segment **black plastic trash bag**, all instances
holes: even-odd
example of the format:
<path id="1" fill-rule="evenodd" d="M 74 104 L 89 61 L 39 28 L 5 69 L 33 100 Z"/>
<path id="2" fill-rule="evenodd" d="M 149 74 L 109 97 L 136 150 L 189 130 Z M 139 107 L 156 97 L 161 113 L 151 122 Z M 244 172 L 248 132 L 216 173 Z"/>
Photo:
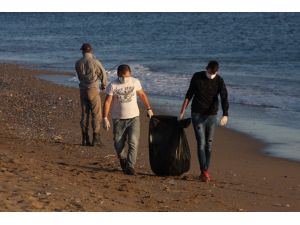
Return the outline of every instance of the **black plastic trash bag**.
<path id="1" fill-rule="evenodd" d="M 149 149 L 150 163 L 152 171 L 157 175 L 162 176 L 177 176 L 181 175 L 189 170 L 190 166 L 190 151 L 186 136 L 184 130 L 186 128 L 191 124 L 191 118 L 178 121 L 177 117 L 171 116 L 159 115 L 155 115 L 150 119 L 149 130 Z"/>

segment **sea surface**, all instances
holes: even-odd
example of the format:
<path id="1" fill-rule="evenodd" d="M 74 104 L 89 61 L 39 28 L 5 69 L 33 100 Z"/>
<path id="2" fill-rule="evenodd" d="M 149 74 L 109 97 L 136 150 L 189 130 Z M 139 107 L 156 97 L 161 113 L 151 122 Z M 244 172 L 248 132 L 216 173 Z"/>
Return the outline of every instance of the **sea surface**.
<path id="1" fill-rule="evenodd" d="M 133 75 L 140 79 L 153 104 L 168 114 L 177 115 L 181 104 L 193 73 L 204 69 L 209 60 L 218 60 L 220 64 L 220 74 L 224 79 L 228 87 L 230 106 L 228 127 L 249 134 L 270 144 L 265 150 L 266 154 L 300 161 L 300 13 L 41 13 L 0 13 L 0 61 L 20 63 L 41 68 L 74 72 L 74 77 L 48 76 L 41 76 L 41 78 L 65 85 L 78 87 L 78 82 L 75 75 L 74 64 L 81 56 L 80 47 L 83 42 L 88 42 L 92 44 L 97 58 L 101 60 L 109 75 L 110 80 L 116 77 L 116 67 L 122 63 L 127 63 L 132 67 Z"/>

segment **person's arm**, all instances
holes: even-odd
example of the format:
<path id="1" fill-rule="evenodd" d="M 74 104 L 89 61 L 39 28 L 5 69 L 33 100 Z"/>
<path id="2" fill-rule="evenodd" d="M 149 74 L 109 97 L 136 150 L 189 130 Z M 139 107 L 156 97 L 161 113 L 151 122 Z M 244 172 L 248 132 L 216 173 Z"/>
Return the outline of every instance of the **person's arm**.
<path id="1" fill-rule="evenodd" d="M 228 112 L 229 108 L 228 95 L 227 89 L 225 83 L 223 79 L 221 77 L 220 82 L 220 92 L 221 103 L 223 114 L 223 115 L 220 121 L 220 125 L 225 127 L 228 121 Z"/>
<path id="2" fill-rule="evenodd" d="M 110 110 L 112 100 L 113 96 L 107 94 L 104 102 L 103 113 L 103 125 L 104 129 L 109 130 L 110 126 L 109 120 L 108 117 Z"/>
<path id="3" fill-rule="evenodd" d="M 182 105 L 178 118 L 179 120 L 183 119 L 185 112 L 186 109 L 191 99 L 193 98 L 195 90 L 195 83 L 194 85 L 195 81 L 194 82 L 195 78 L 195 74 L 191 80 L 189 88 L 185 96 L 185 98 L 182 104 Z"/>
<path id="4" fill-rule="evenodd" d="M 103 118 L 103 125 L 104 129 L 108 131 L 110 127 L 110 125 L 108 117 L 110 110 L 113 97 L 113 87 L 112 83 L 110 84 L 109 84 L 106 90 L 106 95 L 103 107 L 103 114 L 102 112 Z"/>
<path id="5" fill-rule="evenodd" d="M 78 78 L 79 82 L 80 81 L 80 77 L 81 79 L 80 74 L 80 64 L 78 60 L 75 64 L 75 68 L 76 74 Z"/>
<path id="6" fill-rule="evenodd" d="M 112 100 L 113 96 L 111 95 L 106 95 L 105 102 L 104 100 L 103 114 L 103 118 L 107 118 L 109 114 Z"/>
<path id="7" fill-rule="evenodd" d="M 185 111 L 190 101 L 189 99 L 185 98 L 182 105 L 179 115 L 178 119 L 180 120 L 183 119 Z"/>
<path id="8" fill-rule="evenodd" d="M 97 75 L 101 82 L 101 89 L 104 90 L 106 88 L 107 84 L 107 74 L 103 66 L 99 60 L 95 60 L 96 64 L 96 67 Z"/>
<path id="9" fill-rule="evenodd" d="M 139 96 L 142 101 L 144 105 L 147 110 L 147 113 L 150 118 L 154 115 L 152 110 L 150 104 L 149 100 L 146 94 L 143 89 L 141 89 L 137 91 L 138 96 Z"/>

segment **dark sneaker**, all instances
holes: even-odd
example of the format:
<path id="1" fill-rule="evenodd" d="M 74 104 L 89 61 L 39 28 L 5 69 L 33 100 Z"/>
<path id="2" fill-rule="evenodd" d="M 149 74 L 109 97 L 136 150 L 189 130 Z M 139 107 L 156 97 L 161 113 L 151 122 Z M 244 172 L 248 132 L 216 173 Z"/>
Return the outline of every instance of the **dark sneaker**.
<path id="1" fill-rule="evenodd" d="M 135 170 L 133 169 L 135 168 L 129 167 L 128 166 L 125 173 L 128 175 L 131 175 L 135 176 L 136 174 Z"/>
<path id="2" fill-rule="evenodd" d="M 120 165 L 122 169 L 122 170 L 125 174 L 126 170 L 127 164 L 127 159 L 120 159 Z"/>

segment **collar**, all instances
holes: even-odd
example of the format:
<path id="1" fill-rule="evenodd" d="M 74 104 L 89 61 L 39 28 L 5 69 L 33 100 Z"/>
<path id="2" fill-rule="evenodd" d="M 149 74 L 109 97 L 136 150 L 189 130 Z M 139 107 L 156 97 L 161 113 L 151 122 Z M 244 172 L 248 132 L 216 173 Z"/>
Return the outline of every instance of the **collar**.
<path id="1" fill-rule="evenodd" d="M 94 58 L 94 57 L 92 53 L 85 53 L 84 56 L 86 58 Z"/>

